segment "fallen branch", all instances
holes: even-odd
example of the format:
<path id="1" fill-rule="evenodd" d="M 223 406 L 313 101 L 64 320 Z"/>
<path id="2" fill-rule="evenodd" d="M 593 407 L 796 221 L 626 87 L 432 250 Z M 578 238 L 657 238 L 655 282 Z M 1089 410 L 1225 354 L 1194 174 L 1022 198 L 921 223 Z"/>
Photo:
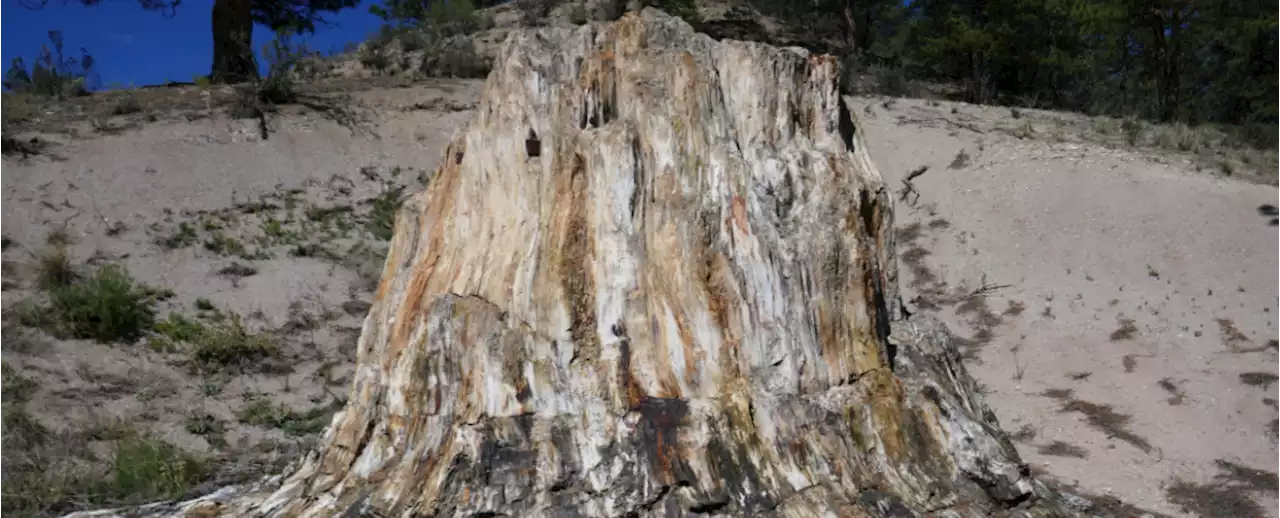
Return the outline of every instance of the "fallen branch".
<path id="1" fill-rule="evenodd" d="M 977 296 L 989 294 L 1008 287 L 1012 286 L 1008 284 L 988 284 L 986 274 L 983 274 L 980 286 L 964 297 L 960 300 L 966 300 Z"/>
<path id="2" fill-rule="evenodd" d="M 919 193 L 914 187 L 912 181 L 927 172 L 930 166 L 924 165 L 912 171 L 902 180 L 903 188 L 899 190 L 899 199 L 909 205 L 914 207 L 919 197 Z M 907 200 L 910 195 L 911 199 Z"/>
<path id="3" fill-rule="evenodd" d="M 899 125 L 916 123 L 915 124 L 929 125 L 926 123 L 941 122 L 954 127 L 985 135 L 987 131 L 978 127 L 973 124 L 953 121 L 946 118 L 925 118 L 919 119 L 899 117 L 897 124 Z"/>
<path id="4" fill-rule="evenodd" d="M 904 182 L 909 183 L 916 178 L 917 178 L 929 170 L 929 166 L 925 165 L 919 167 L 908 174 L 904 181 Z"/>

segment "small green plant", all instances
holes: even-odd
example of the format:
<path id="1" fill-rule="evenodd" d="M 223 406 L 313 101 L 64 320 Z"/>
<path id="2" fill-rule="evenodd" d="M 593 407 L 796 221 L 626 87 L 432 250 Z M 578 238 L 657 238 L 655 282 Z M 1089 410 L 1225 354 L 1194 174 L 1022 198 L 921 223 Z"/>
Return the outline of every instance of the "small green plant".
<path id="1" fill-rule="evenodd" d="M 33 155 L 40 155 L 40 151 L 45 147 L 44 142 L 37 139 L 16 138 L 14 135 L 22 124 L 36 118 L 37 111 L 36 104 L 29 93 L 5 91 L 0 87 L 0 156 L 7 155 L 21 155 L 25 157 Z"/>
<path id="2" fill-rule="evenodd" d="M 223 385 L 215 380 L 207 379 L 201 383 L 199 387 L 200 392 L 203 396 L 210 397 L 216 396 L 222 393 L 224 389 Z"/>
<path id="3" fill-rule="evenodd" d="M 1145 124 L 1140 120 L 1132 118 L 1126 118 L 1121 124 L 1121 129 L 1125 135 L 1126 141 L 1129 145 L 1135 146 L 1141 144 L 1143 135 L 1145 131 Z"/>
<path id="4" fill-rule="evenodd" d="M 64 286 L 54 288 L 50 292 L 51 303 L 44 321 L 55 333 L 83 339 L 92 339 L 104 342 L 133 342 L 153 326 L 154 318 L 154 295 L 136 284 L 132 277 L 119 266 L 107 265 L 102 267 L 92 276 Z"/>
<path id="5" fill-rule="evenodd" d="M 5 108 L 0 115 L 0 125 L 6 130 L 36 120 L 42 113 L 40 98 L 36 94 L 13 91 L 5 91 L 0 94 L 0 102 Z"/>
<path id="6" fill-rule="evenodd" d="M 1110 135 L 1116 133 L 1118 129 L 1118 126 L 1115 120 L 1109 117 L 1101 116 L 1093 117 L 1093 127 L 1096 132 L 1103 135 Z"/>
<path id="7" fill-rule="evenodd" d="M 1234 176 L 1241 168 L 1238 162 L 1229 158 L 1223 158 L 1220 163 L 1220 170 L 1224 176 Z"/>
<path id="8" fill-rule="evenodd" d="M 157 301 L 163 301 L 171 299 L 177 295 L 172 289 L 164 288 L 156 288 L 147 286 L 143 286 L 139 288 L 147 297 Z"/>
<path id="9" fill-rule="evenodd" d="M 404 186 L 393 187 L 389 183 L 383 193 L 372 200 L 373 208 L 370 219 L 365 227 L 379 240 L 388 241 L 393 237 L 394 231 L 395 217 L 404 200 L 403 196 Z"/>
<path id="10" fill-rule="evenodd" d="M 289 412 L 288 408 L 283 405 L 279 405 L 273 404 L 269 399 L 256 399 L 244 407 L 238 412 L 238 418 L 239 422 L 253 426 L 268 427 L 275 427 Z"/>
<path id="11" fill-rule="evenodd" d="M 1030 120 L 1025 120 L 1015 128 L 1012 133 L 1016 137 L 1020 139 L 1029 139 L 1035 136 L 1035 129 Z"/>
<path id="12" fill-rule="evenodd" d="M 173 349 L 176 342 L 188 342 L 198 340 L 205 332 L 206 326 L 197 320 L 191 319 L 180 313 L 171 313 L 167 318 L 156 323 L 153 330 L 160 336 L 153 337 L 151 345 L 154 349 L 164 351 Z"/>
<path id="13" fill-rule="evenodd" d="M 218 274 L 234 278 L 245 277 L 255 275 L 259 272 L 257 269 L 251 266 L 242 264 L 237 262 L 234 262 L 229 265 L 218 270 Z"/>
<path id="14" fill-rule="evenodd" d="M 268 62 L 268 73 L 258 86 L 257 93 L 259 100 L 270 105 L 276 105 L 294 103 L 297 99 L 296 87 L 292 73 L 299 60 L 309 54 L 305 47 L 293 43 L 291 34 L 285 30 L 276 33 L 276 38 L 263 47 L 263 54 Z"/>
<path id="15" fill-rule="evenodd" d="M 120 501 L 141 502 L 157 499 L 166 499 L 178 497 L 206 478 L 211 471 L 205 462 L 169 443 L 136 435 L 132 435 L 117 441 L 109 477 L 105 482 L 105 492 Z"/>
<path id="16" fill-rule="evenodd" d="M 160 244 L 165 247 L 171 249 L 182 248 L 193 244 L 198 240 L 196 227 L 188 222 L 181 222 L 175 230 L 168 236 L 160 240 Z"/>
<path id="17" fill-rule="evenodd" d="M 278 354 L 278 345 L 267 335 L 249 331 L 244 325 L 239 315 L 222 313 L 210 308 L 200 319 L 192 318 L 179 313 L 171 313 L 166 319 L 156 323 L 151 341 L 152 348 L 162 352 L 174 351 L 184 346 L 196 366 L 208 371 L 217 371 L 225 368 L 246 366 L 260 360 Z"/>
<path id="18" fill-rule="evenodd" d="M 331 420 L 334 413 L 339 409 L 337 404 L 318 406 L 301 413 L 293 411 L 283 404 L 274 404 L 269 400 L 260 398 L 253 401 L 244 407 L 238 414 L 238 420 L 245 424 L 267 428 L 277 428 L 289 435 L 300 436 L 315 434 L 324 430 Z"/>
<path id="19" fill-rule="evenodd" d="M 120 98 L 112 108 L 111 115 L 122 116 L 142 112 L 144 108 L 141 103 L 135 95 L 127 95 Z"/>
<path id="20" fill-rule="evenodd" d="M 266 238 L 266 244 L 289 244 L 296 241 L 298 237 L 296 233 L 288 228 L 284 222 L 269 216 L 261 225 L 261 229 Z"/>
<path id="21" fill-rule="evenodd" d="M 235 118 L 259 118 L 263 123 L 262 131 L 264 138 L 266 134 L 265 119 L 267 113 L 274 112 L 278 105 L 292 104 L 298 101 L 299 95 L 296 88 L 295 71 L 304 59 L 315 54 L 304 46 L 293 42 L 291 28 L 285 28 L 276 32 L 276 37 L 262 48 L 262 52 L 268 63 L 268 72 L 265 76 L 248 87 L 239 88 L 237 97 L 231 111 Z"/>
<path id="22" fill-rule="evenodd" d="M 245 245 L 239 240 L 229 236 L 222 232 L 214 232 L 212 236 L 204 242 L 204 246 L 206 250 L 223 255 L 241 255 L 245 254 Z"/>
<path id="23" fill-rule="evenodd" d="M 195 305 L 196 309 L 203 311 L 215 311 L 216 308 L 212 302 L 208 298 L 196 298 Z"/>
<path id="24" fill-rule="evenodd" d="M 206 413 L 193 413 L 187 417 L 185 424 L 185 430 L 194 435 L 203 436 L 212 446 L 219 447 L 226 445 L 225 439 L 226 427 L 224 423 L 213 415 Z"/>
<path id="25" fill-rule="evenodd" d="M 191 346 L 190 357 L 199 366 L 207 370 L 215 370 L 234 367 L 245 367 L 263 359 L 275 356 L 279 349 L 277 344 L 269 335 L 252 332 L 245 327 L 239 315 L 232 313 L 224 320 L 212 325 L 205 325 L 194 339 L 189 341 Z"/>
<path id="26" fill-rule="evenodd" d="M 73 240 L 65 226 L 63 226 L 50 232 L 46 237 L 47 244 L 54 246 L 63 246 L 71 244 Z"/>
<path id="27" fill-rule="evenodd" d="M 1180 140 L 1179 129 L 1180 128 L 1176 125 L 1159 128 L 1156 137 L 1156 144 L 1161 147 L 1170 149 L 1178 147 L 1178 144 Z"/>
<path id="28" fill-rule="evenodd" d="M 190 433 L 197 435 L 206 435 L 216 433 L 220 433 L 225 430 L 221 422 L 215 417 L 206 413 L 196 413 L 187 417 L 185 424 L 185 429 Z"/>
<path id="29" fill-rule="evenodd" d="M 37 258 L 37 285 L 43 289 L 53 289 L 68 286 L 75 282 L 77 278 L 77 274 L 65 245 L 56 245 L 50 245 L 40 252 Z"/>
<path id="30" fill-rule="evenodd" d="M 382 48 L 372 49 L 373 48 L 362 51 L 359 57 L 360 63 L 366 68 L 377 71 L 382 71 L 389 67 L 390 63 L 390 59 Z"/>

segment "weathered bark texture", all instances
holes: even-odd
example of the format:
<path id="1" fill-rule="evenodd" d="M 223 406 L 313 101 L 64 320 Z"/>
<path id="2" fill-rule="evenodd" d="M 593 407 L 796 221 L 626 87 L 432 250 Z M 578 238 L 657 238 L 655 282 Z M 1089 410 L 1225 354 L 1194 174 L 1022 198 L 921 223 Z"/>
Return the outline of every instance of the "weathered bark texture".
<path id="1" fill-rule="evenodd" d="M 212 31 L 214 51 L 211 74 L 211 80 L 218 83 L 238 83 L 258 78 L 259 75 L 252 45 L 252 37 L 253 25 L 251 0 L 215 0 L 212 15 Z"/>
<path id="2" fill-rule="evenodd" d="M 610 24 L 516 32 L 506 43 L 473 122 L 454 138 L 428 188 L 402 209 L 377 297 L 359 340 L 359 365 L 346 408 L 335 418 L 320 447 L 285 476 L 188 502 L 153 506 L 150 514 L 246 516 L 789 516 L 1052 516 L 1073 514 L 1060 497 L 1034 480 L 982 401 L 941 327 L 899 315 L 890 197 L 837 90 L 838 65 L 832 58 L 755 43 L 716 41 L 653 9 Z"/>

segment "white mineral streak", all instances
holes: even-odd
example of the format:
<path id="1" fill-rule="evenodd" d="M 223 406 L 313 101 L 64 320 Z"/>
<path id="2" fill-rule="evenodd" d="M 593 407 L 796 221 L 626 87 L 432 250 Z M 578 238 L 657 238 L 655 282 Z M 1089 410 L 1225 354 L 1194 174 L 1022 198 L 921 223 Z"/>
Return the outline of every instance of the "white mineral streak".
<path id="1" fill-rule="evenodd" d="M 400 212 L 381 284 L 359 341 L 358 367 L 345 410 L 335 418 L 320 447 L 294 466 L 290 475 L 192 500 L 144 507 L 138 516 L 318 517 L 399 516 L 682 516 L 686 514 L 789 516 L 1050 516 L 1071 514 L 1055 493 L 1032 481 L 936 324 L 898 314 L 891 199 L 838 92 L 839 67 L 833 58 L 756 43 L 711 40 L 675 18 L 647 9 L 609 24 L 517 31 L 504 44 L 473 121 L 454 137 L 426 191 L 413 197 Z"/>

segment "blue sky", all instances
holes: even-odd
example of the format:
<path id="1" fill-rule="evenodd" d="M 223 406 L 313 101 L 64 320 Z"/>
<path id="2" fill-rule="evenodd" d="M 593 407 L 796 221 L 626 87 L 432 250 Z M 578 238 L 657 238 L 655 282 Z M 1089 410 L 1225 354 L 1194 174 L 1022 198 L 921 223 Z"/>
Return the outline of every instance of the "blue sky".
<path id="1" fill-rule="evenodd" d="M 209 74 L 212 56 L 211 15 L 213 0 L 184 0 L 170 19 L 158 12 L 142 10 L 136 0 L 104 0 L 97 7 L 85 7 L 77 0 L 51 0 L 40 11 L 23 8 L 23 0 L 0 0 L 4 16 L 0 20 L 3 44 L 0 48 L 5 71 L 13 58 L 21 56 L 29 65 L 48 40 L 48 30 L 62 30 L 65 55 L 78 57 L 81 46 L 88 50 L 96 61 L 95 68 L 103 86 L 138 86 L 163 83 L 167 81 L 190 82 L 195 76 Z M 380 0 L 365 0 L 359 7 L 327 16 L 333 26 L 318 26 L 315 34 L 301 39 L 313 49 L 324 52 L 343 47 L 346 43 L 363 41 L 380 26 L 381 20 L 368 12 L 368 7 Z M 254 46 L 261 56 L 261 46 L 274 37 L 268 29 L 255 27 Z M 261 67 L 266 62 L 259 57 Z"/>

